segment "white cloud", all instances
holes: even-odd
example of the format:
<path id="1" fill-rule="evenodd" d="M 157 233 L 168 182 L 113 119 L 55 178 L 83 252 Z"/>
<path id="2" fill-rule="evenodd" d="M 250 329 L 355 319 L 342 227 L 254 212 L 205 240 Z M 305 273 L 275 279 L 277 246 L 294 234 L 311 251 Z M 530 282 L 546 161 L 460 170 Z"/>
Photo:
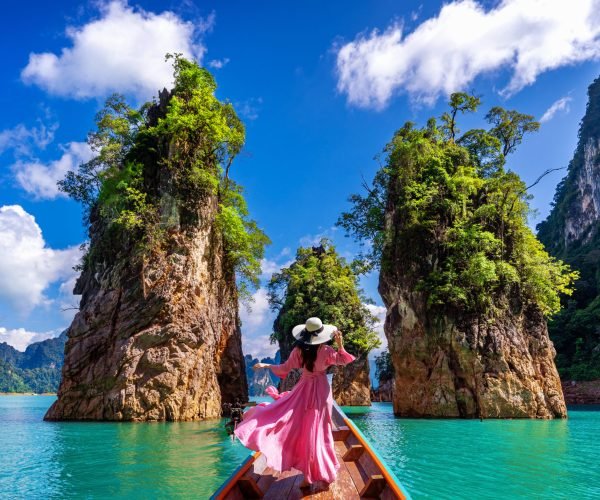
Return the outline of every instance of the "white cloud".
<path id="1" fill-rule="evenodd" d="M 242 341 L 244 354 L 251 354 L 252 356 L 260 358 L 274 355 L 278 348 L 277 344 L 270 344 L 270 335 L 275 314 L 270 310 L 267 291 L 265 288 L 259 288 L 252 296 L 252 302 L 249 308 L 244 305 L 240 305 L 240 315 L 242 323 Z"/>
<path id="2" fill-rule="evenodd" d="M 26 347 L 35 342 L 39 342 L 51 338 L 57 337 L 65 329 L 58 329 L 45 332 L 32 332 L 28 331 L 23 328 L 12 329 L 8 329 L 4 327 L 0 327 L 0 343 L 5 342 L 21 352 L 25 351 Z"/>
<path id="3" fill-rule="evenodd" d="M 276 260 L 262 259 L 261 262 L 261 278 L 263 279 L 270 280 L 271 276 L 275 273 L 279 272 L 281 269 L 289 267 L 294 261 L 293 259 L 288 260 L 284 262 L 277 262 Z"/>
<path id="4" fill-rule="evenodd" d="M 4 301 L 20 315 L 25 316 L 36 306 L 48 305 L 52 302 L 43 294 L 50 285 L 71 279 L 74 273 L 72 266 L 79 262 L 81 252 L 78 245 L 61 250 L 52 249 L 46 245 L 41 230 L 34 217 L 28 213 L 20 205 L 0 206 L 0 300 Z"/>
<path id="5" fill-rule="evenodd" d="M 93 97 L 101 97 L 113 92 L 130 93 L 141 99 L 147 99 L 172 82 L 172 66 L 164 60 L 165 53 L 181 53 L 185 56 L 201 60 L 206 49 L 198 39 L 204 33 L 209 32 L 214 23 L 214 14 L 196 23 L 185 21 L 169 10 L 158 14 L 128 6 L 125 0 L 114 0 L 108 3 L 101 4 L 101 16 L 82 26 L 71 26 L 66 29 L 66 36 L 71 40 L 71 47 L 63 47 L 59 55 L 50 52 L 30 53 L 28 63 L 21 73 L 21 77 L 24 82 L 37 85 L 51 94 L 82 99 Z"/>
<path id="6" fill-rule="evenodd" d="M 278 349 L 279 349 L 278 344 L 271 344 L 270 341 L 269 335 L 256 335 L 252 336 L 242 336 L 243 351 L 244 355 L 248 354 L 255 358 L 262 359 L 266 357 L 274 357 Z"/>
<path id="7" fill-rule="evenodd" d="M 570 103 L 572 98 L 567 96 L 559 99 L 552 104 L 545 112 L 539 121 L 542 123 L 545 123 L 549 121 L 554 117 L 557 112 L 563 111 L 567 114 L 570 110 Z"/>
<path id="8" fill-rule="evenodd" d="M 270 313 L 269 307 L 267 290 L 263 288 L 259 288 L 252 296 L 252 303 L 247 307 L 243 305 L 240 308 L 240 315 L 242 322 L 242 328 L 247 327 L 251 330 L 254 330 L 258 327 L 266 326 L 265 322 Z M 268 331 L 273 330 L 269 324 Z"/>
<path id="9" fill-rule="evenodd" d="M 300 245 L 304 247 L 314 246 L 318 246 L 322 239 L 327 239 L 331 240 L 334 238 L 334 234 L 338 229 L 335 225 L 316 234 L 309 234 L 302 236 L 299 240 Z"/>
<path id="10" fill-rule="evenodd" d="M 215 69 L 221 69 L 225 66 L 230 62 L 230 58 L 224 58 L 222 59 L 214 59 L 208 62 L 208 66 Z"/>
<path id="11" fill-rule="evenodd" d="M 360 34 L 355 40 L 340 47 L 337 54 L 338 91 L 346 94 L 349 103 L 361 107 L 380 109 L 386 106 L 395 93 L 405 92 L 415 100 L 432 104 L 438 97 L 466 88 L 478 76 L 506 69 L 511 72 L 511 77 L 502 94 L 510 95 L 533 83 L 541 73 L 567 65 L 600 58 L 600 0 L 579 0 L 575 2 L 560 0 L 502 0 L 494 8 L 487 10 L 475 0 L 457 0 L 444 5 L 437 16 L 424 21 L 411 33 L 405 34 L 401 24 L 394 24 L 383 32 L 375 30 L 367 34 Z"/>
<path id="12" fill-rule="evenodd" d="M 44 163 L 38 160 L 19 160 L 12 167 L 13 172 L 19 185 L 26 191 L 39 199 L 53 199 L 59 196 L 66 196 L 58 190 L 57 181 L 63 179 L 68 171 L 75 170 L 79 164 L 89 161 L 93 156 L 93 152 L 87 143 L 81 142 L 72 142 L 63 148 L 63 153 L 60 159 L 48 163 Z"/>
<path id="13" fill-rule="evenodd" d="M 13 128 L 0 131 L 0 155 L 8 150 L 13 150 L 19 155 L 30 155 L 32 147 L 43 149 L 53 141 L 55 132 L 58 127 L 57 122 L 47 126 L 43 122 L 39 122 L 38 126 L 29 128 L 22 124 L 19 124 Z"/>
<path id="14" fill-rule="evenodd" d="M 373 350 L 370 355 L 373 356 L 380 354 L 383 350 L 387 349 L 387 339 L 384 332 L 384 324 L 387 310 L 384 306 L 380 306 L 372 304 L 365 304 L 370 313 L 377 318 L 377 320 L 374 326 L 375 331 L 381 341 L 381 346 L 378 348 Z"/>
<path id="15" fill-rule="evenodd" d="M 257 98 L 251 98 L 244 101 L 235 103 L 235 108 L 238 114 L 242 117 L 248 120 L 252 121 L 257 119 L 263 102 L 262 96 Z"/>

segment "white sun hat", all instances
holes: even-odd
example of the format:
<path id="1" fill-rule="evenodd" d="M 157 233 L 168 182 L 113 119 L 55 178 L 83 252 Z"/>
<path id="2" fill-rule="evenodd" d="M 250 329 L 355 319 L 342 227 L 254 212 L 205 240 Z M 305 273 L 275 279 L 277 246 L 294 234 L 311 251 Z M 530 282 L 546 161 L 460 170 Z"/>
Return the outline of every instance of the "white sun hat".
<path id="1" fill-rule="evenodd" d="M 291 334 L 298 340 L 309 345 L 317 345 L 331 340 L 333 334 L 337 329 L 337 327 L 332 325 L 324 325 L 320 319 L 316 317 L 312 317 L 307 320 L 305 324 L 301 324 L 294 327 Z"/>

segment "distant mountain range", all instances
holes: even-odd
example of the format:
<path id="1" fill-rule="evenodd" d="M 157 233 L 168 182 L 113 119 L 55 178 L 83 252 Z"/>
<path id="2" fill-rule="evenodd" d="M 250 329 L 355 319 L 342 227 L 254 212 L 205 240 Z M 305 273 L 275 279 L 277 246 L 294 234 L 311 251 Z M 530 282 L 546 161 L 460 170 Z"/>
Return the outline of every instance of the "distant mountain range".
<path id="1" fill-rule="evenodd" d="M 248 383 L 248 390 L 249 396 L 266 396 L 265 389 L 270 385 L 277 387 L 279 382 L 279 378 L 273 375 L 270 370 L 261 370 L 255 371 L 251 368 L 260 361 L 248 354 L 245 356 L 246 372 Z M 267 357 L 260 360 L 262 363 L 277 364 L 281 363 L 280 353 L 278 350 L 274 358 Z"/>
<path id="2" fill-rule="evenodd" d="M 40 393 L 57 391 L 60 380 L 64 356 L 64 348 L 67 338 L 65 329 L 58 337 L 34 343 L 28 346 L 25 352 L 21 352 L 4 342 L 0 343 L 0 392 L 27 392 Z"/>

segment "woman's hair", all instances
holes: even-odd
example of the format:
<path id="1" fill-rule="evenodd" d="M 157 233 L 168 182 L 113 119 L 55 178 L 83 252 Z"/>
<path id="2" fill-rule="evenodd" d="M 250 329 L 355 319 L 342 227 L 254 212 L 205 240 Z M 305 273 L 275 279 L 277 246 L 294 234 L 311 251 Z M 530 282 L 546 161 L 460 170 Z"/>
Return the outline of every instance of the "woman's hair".
<path id="1" fill-rule="evenodd" d="M 298 347 L 300 350 L 302 358 L 302 366 L 312 372 L 313 370 L 315 361 L 317 357 L 318 348 L 320 347 L 320 344 L 314 345 L 310 345 L 300 341 L 296 341 L 294 347 Z"/>

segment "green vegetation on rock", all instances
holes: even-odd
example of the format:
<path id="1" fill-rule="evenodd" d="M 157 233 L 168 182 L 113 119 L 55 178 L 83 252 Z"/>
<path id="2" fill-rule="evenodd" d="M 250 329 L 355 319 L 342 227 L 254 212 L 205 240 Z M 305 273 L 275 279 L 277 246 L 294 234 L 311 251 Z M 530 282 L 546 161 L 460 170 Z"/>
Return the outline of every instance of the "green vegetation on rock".
<path id="1" fill-rule="evenodd" d="M 531 116 L 495 107 L 485 116 L 492 128 L 470 130 L 460 135 L 456 121 L 458 114 L 476 111 L 480 103 L 478 98 L 461 93 L 451 95 L 449 112 L 443 115 L 440 123 L 432 117 L 422 129 L 408 122 L 396 132 L 384 151 L 384 166 L 379 170 L 365 195 L 356 194 L 351 197 L 352 209 L 341 216 L 337 223 L 369 248 L 361 257 L 367 268 L 375 266 L 386 270 L 388 276 L 396 273 L 409 287 L 425 293 L 429 309 L 442 314 L 450 310 L 485 315 L 499 313 L 516 304 L 533 303 L 548 317 L 560 310 L 560 294 L 570 294 L 576 274 L 564 263 L 550 256 L 526 224 L 529 211 L 527 187 L 516 173 L 505 169 L 506 156 L 522 141 L 524 134 L 536 130 L 539 126 Z M 385 211 L 390 204 L 395 207 L 392 214 Z"/>
<path id="2" fill-rule="evenodd" d="M 289 347 L 294 341 L 291 333 L 293 326 L 304 323 L 308 317 L 320 317 L 324 322 L 336 325 L 344 333 L 344 344 L 346 349 L 355 355 L 364 354 L 379 346 L 380 342 L 373 328 L 376 319 L 365 306 L 366 301 L 358 287 L 358 278 L 350 265 L 338 255 L 333 245 L 328 240 L 322 240 L 318 247 L 302 247 L 297 250 L 295 263 L 273 275 L 268 287 L 270 305 L 279 314 L 274 326 L 273 341 L 279 341 L 285 357 L 289 354 Z"/>
<path id="3" fill-rule="evenodd" d="M 174 88 L 169 92 L 160 92 L 158 103 L 146 103 L 138 110 L 132 109 L 121 95 L 111 96 L 97 117 L 97 130 L 89 134 L 88 142 L 97 156 L 69 174 L 58 184 L 62 190 L 84 205 L 86 224 L 100 229 L 102 236 L 92 251 L 84 259 L 84 266 L 97 262 L 111 262 L 119 258 L 117 249 L 135 245 L 142 259 L 149 252 L 159 252 L 167 231 L 194 227 L 200 217 L 200 202 L 212 197 L 218 205 L 215 225 L 222 234 L 227 255 L 239 278 L 242 290 L 248 285 L 257 286 L 260 264 L 268 238 L 250 218 L 242 190 L 230 177 L 231 164 L 244 146 L 245 129 L 230 103 L 219 101 L 215 96 L 216 82 L 208 71 L 178 55 L 166 55 L 174 63 Z"/>

